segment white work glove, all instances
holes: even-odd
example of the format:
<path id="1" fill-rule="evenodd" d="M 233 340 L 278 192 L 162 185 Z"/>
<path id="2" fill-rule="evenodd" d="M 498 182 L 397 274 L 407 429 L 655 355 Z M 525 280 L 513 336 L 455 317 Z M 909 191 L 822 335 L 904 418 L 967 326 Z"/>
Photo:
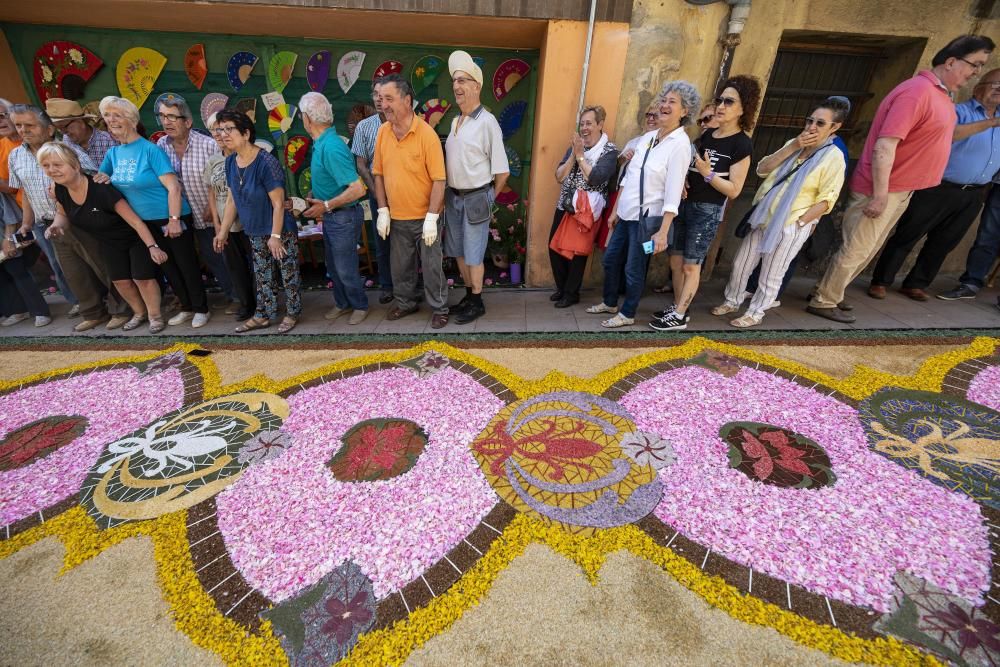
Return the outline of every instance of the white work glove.
<path id="1" fill-rule="evenodd" d="M 388 206 L 377 209 L 377 232 L 382 239 L 385 240 L 389 234 L 390 228 L 390 214 Z"/>
<path id="2" fill-rule="evenodd" d="M 438 236 L 437 225 L 439 214 L 430 212 L 426 214 L 423 226 L 423 239 L 426 245 L 429 246 L 433 245 Z"/>

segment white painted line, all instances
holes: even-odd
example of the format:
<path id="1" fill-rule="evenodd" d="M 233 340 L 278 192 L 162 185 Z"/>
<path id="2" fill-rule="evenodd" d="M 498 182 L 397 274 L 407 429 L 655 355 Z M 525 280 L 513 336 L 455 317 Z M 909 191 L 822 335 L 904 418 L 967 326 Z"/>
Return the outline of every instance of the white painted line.
<path id="1" fill-rule="evenodd" d="M 249 592 L 227 611 L 226 611 L 224 615 L 227 616 L 231 614 L 237 607 L 251 595 L 254 591 L 251 589 Z"/>
<path id="2" fill-rule="evenodd" d="M 837 624 L 833 614 L 831 605 L 828 597 L 824 597 L 833 626 L 837 628 Z"/>
<path id="3" fill-rule="evenodd" d="M 677 536 L 679 535 L 679 531 L 676 531 L 674 535 L 667 544 L 668 549 L 672 544 Z"/>
<path id="4" fill-rule="evenodd" d="M 231 578 L 237 574 L 237 572 L 235 569 L 233 572 L 210 589 L 209 588 L 208 594 L 214 591 Z"/>
<path id="5" fill-rule="evenodd" d="M 753 576 L 753 572 L 751 567 L 749 571 L 748 593 L 752 593 Z"/>
<path id="6" fill-rule="evenodd" d="M 189 548 L 193 547 L 202 542 L 215 536 L 221 534 L 218 530 L 213 533 L 189 545 Z"/>
<path id="7" fill-rule="evenodd" d="M 188 524 L 188 527 L 191 527 L 208 519 L 212 518 L 216 516 L 216 513 L 213 513 L 210 515 L 202 518 L 192 523 Z"/>
<path id="8" fill-rule="evenodd" d="M 445 555 L 444 558 L 460 575 L 464 573 Z"/>
<path id="9" fill-rule="evenodd" d="M 484 554 L 480 550 L 470 543 L 467 540 L 463 539 L 463 542 L 467 544 L 471 548 L 482 556 Z"/>
<path id="10" fill-rule="evenodd" d="M 711 553 L 711 549 L 708 549 L 701 565 L 701 569 L 704 570 L 708 558 Z"/>
<path id="11" fill-rule="evenodd" d="M 788 609 L 790 610 L 792 609 L 792 605 L 790 591 L 790 585 L 787 581 L 786 583 L 786 587 L 787 599 Z"/>
<path id="12" fill-rule="evenodd" d="M 420 576 L 423 582 L 432 595 L 432 597 L 436 598 L 437 597 L 433 590 L 425 578 L 423 574 L 420 575 Z"/>
<path id="13" fill-rule="evenodd" d="M 405 607 L 407 611 L 407 615 L 411 613 L 411 611 L 405 598 L 406 597 L 402 595 L 402 591 L 399 591 L 398 593 L 403 601 Z"/>
<path id="14" fill-rule="evenodd" d="M 211 561 L 200 567 L 196 569 L 196 573 L 200 572 L 208 567 L 225 556 L 227 554 L 221 554 Z"/>
<path id="15" fill-rule="evenodd" d="M 492 530 L 499 535 L 503 533 L 488 523 L 484 521 L 481 521 L 481 524 Z"/>

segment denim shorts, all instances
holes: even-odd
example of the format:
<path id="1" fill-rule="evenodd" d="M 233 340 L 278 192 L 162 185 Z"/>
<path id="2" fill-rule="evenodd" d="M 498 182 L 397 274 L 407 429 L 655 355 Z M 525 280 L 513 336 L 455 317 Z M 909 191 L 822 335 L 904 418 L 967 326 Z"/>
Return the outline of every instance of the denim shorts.
<path id="1" fill-rule="evenodd" d="M 469 223 L 466 217 L 464 207 L 464 197 L 454 194 L 449 187 L 446 191 L 446 198 L 445 217 L 446 229 L 443 241 L 443 254 L 450 257 L 463 258 L 466 265 L 473 266 L 483 264 L 490 235 L 490 221 L 474 225 Z M 491 206 L 494 200 L 493 187 L 487 189 L 486 195 Z"/>
<path id="2" fill-rule="evenodd" d="M 683 201 L 671 227 L 672 240 L 668 251 L 670 255 L 682 255 L 686 264 L 699 264 L 703 263 L 721 222 L 723 205 L 710 203 Z"/>

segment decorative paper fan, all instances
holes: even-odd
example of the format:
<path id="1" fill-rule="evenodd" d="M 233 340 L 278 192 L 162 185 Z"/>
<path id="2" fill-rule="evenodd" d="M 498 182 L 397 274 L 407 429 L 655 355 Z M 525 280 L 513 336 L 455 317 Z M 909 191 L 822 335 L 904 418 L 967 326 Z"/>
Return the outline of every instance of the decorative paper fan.
<path id="1" fill-rule="evenodd" d="M 411 83 L 416 93 L 419 93 L 434 83 L 440 74 L 445 68 L 445 61 L 438 57 L 433 55 L 428 55 L 419 59 L 414 66 L 411 75 Z"/>
<path id="2" fill-rule="evenodd" d="M 230 59 L 227 68 L 227 76 L 230 84 L 235 91 L 239 91 L 244 86 L 251 76 L 252 71 L 258 60 L 256 55 L 247 51 L 241 51 L 234 54 Z"/>
<path id="3" fill-rule="evenodd" d="M 207 63 L 204 46 L 203 44 L 195 44 L 188 49 L 185 55 L 184 63 L 185 71 L 188 77 L 197 89 L 201 89 L 208 72 Z"/>
<path id="4" fill-rule="evenodd" d="M 346 94 L 358 79 L 366 56 L 365 52 L 357 51 L 350 51 L 340 58 L 337 68 L 337 72 L 338 82 L 343 92 Z M 380 75 L 376 74 L 376 78 Z"/>
<path id="5" fill-rule="evenodd" d="M 511 102 L 502 112 L 498 119 L 503 135 L 505 141 L 515 134 L 522 125 L 527 108 L 527 103 L 522 100 Z"/>
<path id="6" fill-rule="evenodd" d="M 519 156 L 511 146 L 505 146 L 505 150 L 509 165 L 509 174 L 514 177 L 520 177 L 522 170 L 522 163 Z"/>
<path id="7" fill-rule="evenodd" d="M 302 198 L 308 197 L 311 192 L 311 169 L 307 167 L 299 173 L 297 182 L 299 194 Z"/>
<path id="8" fill-rule="evenodd" d="M 162 123 L 158 116 L 160 106 L 165 103 L 168 106 L 175 106 L 179 103 L 185 103 L 185 99 L 181 95 L 171 92 L 165 92 L 156 98 L 153 109 L 153 112 L 156 117 L 157 126 L 162 127 Z"/>
<path id="9" fill-rule="evenodd" d="M 271 110 L 268 116 L 268 128 L 272 135 L 275 141 L 279 141 L 281 136 L 290 128 L 297 110 L 295 106 L 287 104 L 282 104 Z"/>
<path id="10" fill-rule="evenodd" d="M 306 78 L 311 91 L 322 92 L 329 78 L 332 57 L 330 51 L 325 50 L 321 50 L 312 55 L 307 62 L 306 71 Z"/>
<path id="11" fill-rule="evenodd" d="M 519 196 L 517 192 L 512 189 L 509 185 L 505 185 L 501 192 L 497 194 L 495 201 L 496 204 L 504 206 L 511 204 L 516 204 L 519 200 Z"/>
<path id="12" fill-rule="evenodd" d="M 288 138 L 285 150 L 285 161 L 289 169 L 295 174 L 304 166 L 307 153 L 311 143 L 309 137 L 302 135 L 296 135 Z"/>
<path id="13" fill-rule="evenodd" d="M 149 141 L 155 144 L 163 137 L 167 136 L 165 132 L 161 130 L 155 132 L 149 137 Z"/>
<path id="14" fill-rule="evenodd" d="M 402 71 L 403 65 L 400 61 L 389 60 L 381 64 L 375 71 L 373 76 L 373 80 L 392 74 L 399 73 Z"/>
<path id="15" fill-rule="evenodd" d="M 253 143 L 266 152 L 271 153 L 274 151 L 274 145 L 270 142 L 266 140 L 262 139 L 258 139 Z"/>
<path id="16" fill-rule="evenodd" d="M 34 79 L 35 87 L 42 105 L 50 98 L 55 97 L 76 100 L 82 98 L 85 85 L 103 65 L 103 61 L 92 52 L 79 44 L 67 41 L 53 41 L 42 45 L 35 53 L 34 62 Z"/>
<path id="17" fill-rule="evenodd" d="M 234 111 L 241 112 L 247 115 L 252 122 L 256 122 L 255 110 L 256 108 L 256 98 L 245 98 L 239 100 L 233 107 Z"/>
<path id="18" fill-rule="evenodd" d="M 451 103 L 444 99 L 439 99 L 435 98 L 423 103 L 420 108 L 420 112 L 427 123 L 434 129 L 437 125 L 452 107 Z"/>
<path id="19" fill-rule="evenodd" d="M 200 106 L 200 113 L 203 123 L 207 125 L 209 116 L 225 109 L 229 98 L 224 94 L 212 92 L 206 95 L 203 99 Z"/>
<path id="20" fill-rule="evenodd" d="M 276 53 L 270 59 L 268 65 L 268 81 L 273 90 L 277 92 L 282 92 L 292 78 L 294 67 L 298 57 L 296 53 L 288 51 L 281 51 Z"/>
<path id="21" fill-rule="evenodd" d="M 133 102 L 140 109 L 152 91 L 156 81 L 163 69 L 167 60 L 165 56 L 155 50 L 143 47 L 134 47 L 123 53 L 117 64 L 116 71 L 116 79 L 121 96 Z"/>
<path id="22" fill-rule="evenodd" d="M 497 69 L 493 78 L 493 89 L 494 95 L 498 101 L 503 99 L 514 87 L 521 79 L 525 77 L 530 69 L 530 65 L 525 61 L 517 59 L 510 59 L 503 62 Z"/>

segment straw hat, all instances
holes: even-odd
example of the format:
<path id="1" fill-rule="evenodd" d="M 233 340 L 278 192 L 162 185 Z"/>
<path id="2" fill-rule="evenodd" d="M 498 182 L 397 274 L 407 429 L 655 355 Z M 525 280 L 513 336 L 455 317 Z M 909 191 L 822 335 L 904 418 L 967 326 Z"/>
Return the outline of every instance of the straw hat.
<path id="1" fill-rule="evenodd" d="M 46 102 L 45 107 L 45 111 L 53 121 L 60 121 L 78 119 L 89 119 L 93 120 L 97 118 L 95 114 L 86 113 L 79 103 L 75 101 L 61 98 L 49 98 Z"/>

